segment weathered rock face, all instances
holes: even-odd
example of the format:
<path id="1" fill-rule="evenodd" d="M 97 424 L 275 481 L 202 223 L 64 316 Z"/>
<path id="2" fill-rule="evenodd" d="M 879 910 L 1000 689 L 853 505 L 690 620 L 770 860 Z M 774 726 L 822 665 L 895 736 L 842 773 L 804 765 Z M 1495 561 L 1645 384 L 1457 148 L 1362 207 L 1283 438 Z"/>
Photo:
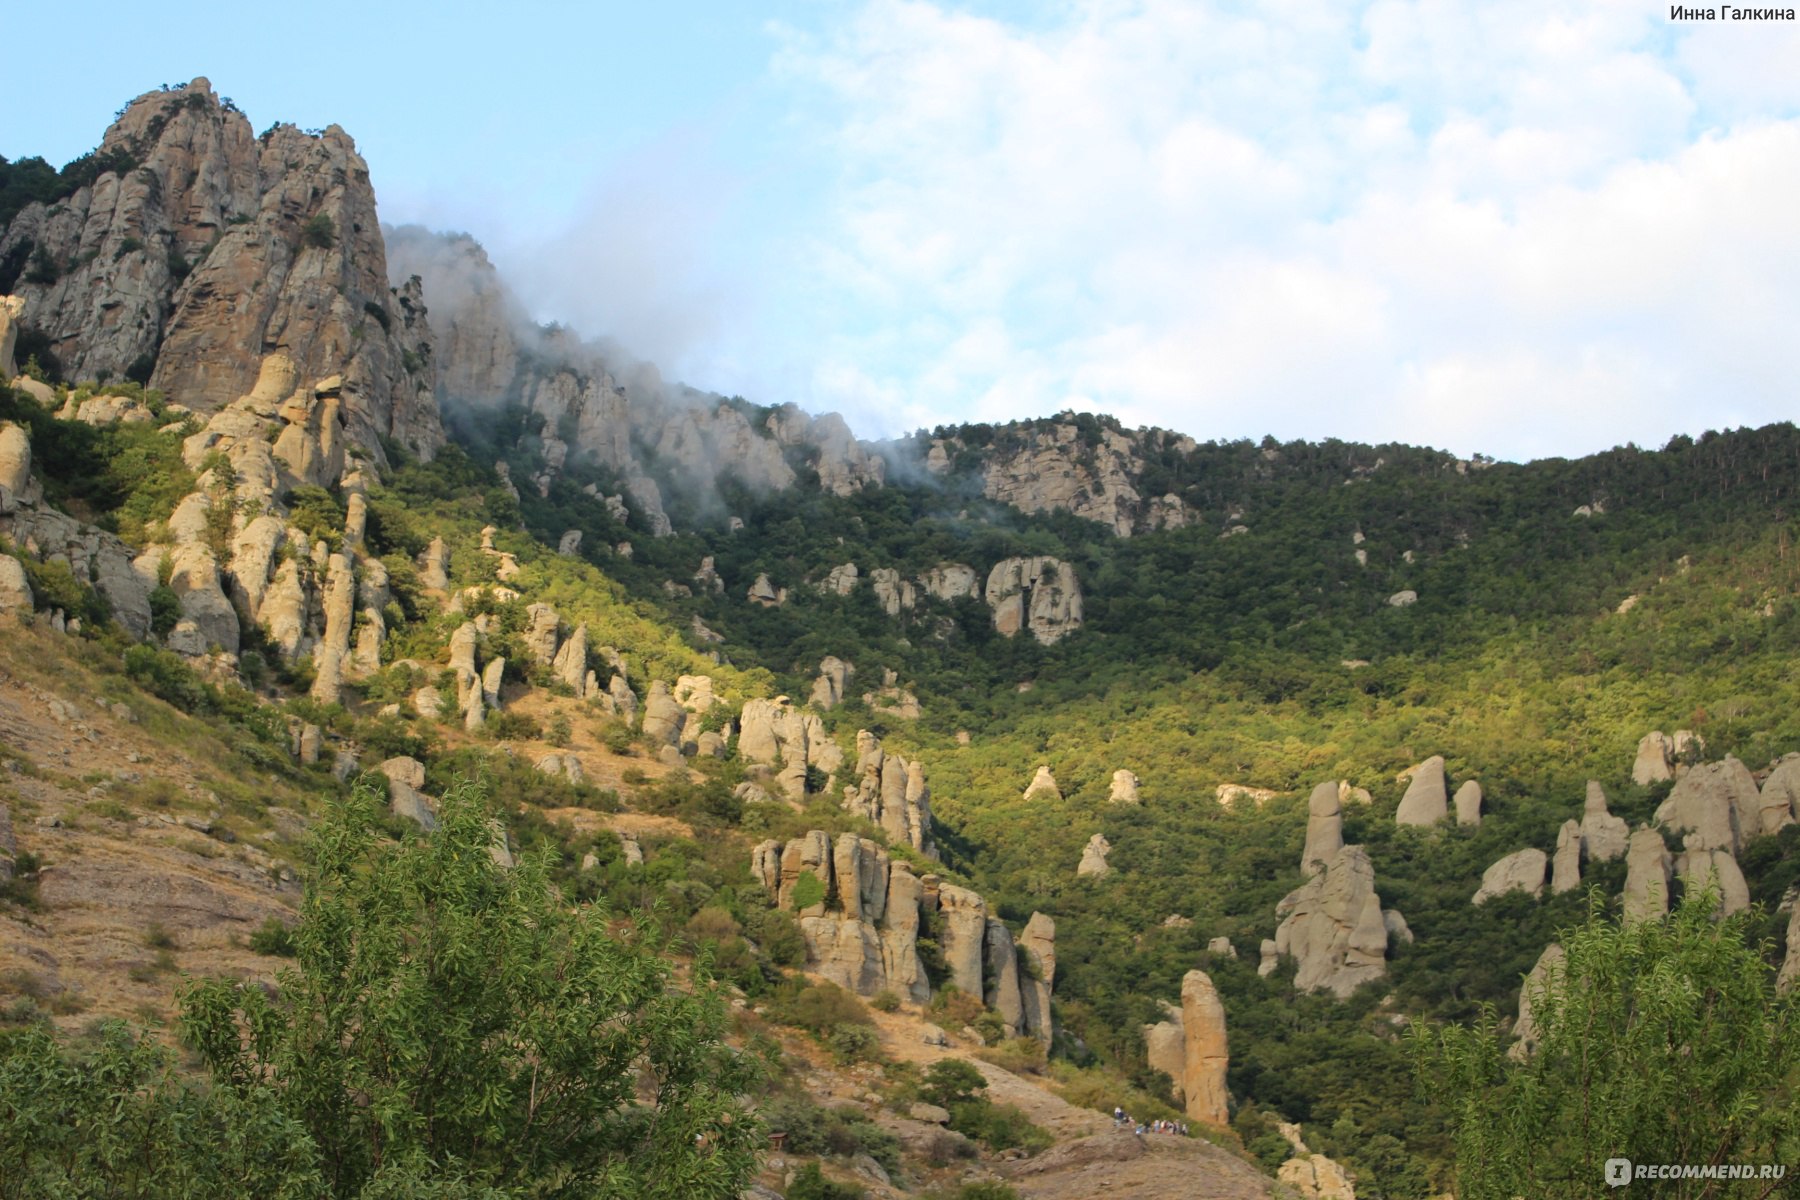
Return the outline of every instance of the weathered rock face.
<path id="1" fill-rule="evenodd" d="M 1407 789 L 1396 812 L 1396 824 L 1427 827 L 1442 823 L 1448 815 L 1448 805 L 1445 774 L 1445 760 L 1440 756 L 1432 756 L 1414 769 Z"/>
<path id="2" fill-rule="evenodd" d="M 1026 1033 L 1025 1009 L 1021 989 L 1017 950 L 1011 934 L 1003 921 L 990 917 L 987 923 L 986 952 L 986 977 L 993 980 L 989 1002 L 1001 1017 L 1004 1033 L 1009 1038 L 1021 1036 Z"/>
<path id="3" fill-rule="evenodd" d="M 203 78 L 176 92 L 151 92 L 132 101 L 102 140 L 102 152 L 118 156 L 118 166 L 54 206 L 27 205 L 0 240 L 0 256 L 26 244 L 64 268 L 52 283 L 21 283 L 22 323 L 44 332 L 73 378 L 120 377 L 154 360 L 150 384 L 200 413 L 214 412 L 250 389 L 266 352 L 284 350 L 304 379 L 341 375 L 347 436 L 377 462 L 386 462 L 379 438 L 391 436 L 427 459 L 442 440 L 432 386 L 422 303 L 387 283 L 385 253 L 366 167 L 348 135 L 335 126 L 316 136 L 280 124 L 258 139 L 244 116 L 221 105 Z"/>
<path id="4" fill-rule="evenodd" d="M 1748 909 L 1750 901 L 1748 885 L 1734 856 L 1728 851 L 1721 849 L 1690 849 L 1674 857 L 1674 869 L 1682 880 L 1685 893 L 1695 894 L 1709 887 L 1716 889 L 1720 895 L 1714 913 L 1724 916 Z"/>
<path id="5" fill-rule="evenodd" d="M 1042 644 L 1052 644 L 1081 626 L 1083 619 L 1083 599 L 1073 567 L 1053 557 L 1003 559 L 990 571 L 984 590 L 984 599 L 993 614 L 995 628 L 1004 636 L 1012 637 L 1025 628 Z"/>
<path id="6" fill-rule="evenodd" d="M 1344 846 L 1327 863 L 1324 870 L 1288 896 L 1277 907 L 1277 916 L 1284 918 L 1276 931 L 1276 953 L 1297 959 L 1295 987 L 1302 991 L 1329 990 L 1343 998 L 1359 986 L 1386 973 L 1387 930 L 1374 884 L 1374 868 L 1363 846 Z"/>
<path id="7" fill-rule="evenodd" d="M 939 887 L 937 894 L 938 908 L 945 921 L 941 947 L 951 983 L 967 995 L 977 996 L 983 995 L 983 965 L 987 931 L 988 913 L 985 900 L 974 891 L 946 884 Z"/>
<path id="8" fill-rule="evenodd" d="M 973 567 L 960 563 L 941 563 L 919 576 L 918 586 L 929 595 L 941 601 L 949 602 L 966 597 L 976 597 L 981 587 L 979 577 Z"/>
<path id="9" fill-rule="evenodd" d="M 0 555 L 0 613 L 31 613 L 34 603 L 34 596 L 23 566 L 19 560 L 9 555 Z"/>
<path id="10" fill-rule="evenodd" d="M 1165 1074 L 1170 1078 L 1178 1105 L 1185 1106 L 1184 1085 L 1186 1070 L 1186 1039 L 1181 1008 L 1164 1002 L 1165 1020 L 1142 1027 L 1146 1045 L 1146 1059 L 1150 1067 Z"/>
<path id="11" fill-rule="evenodd" d="M 1481 886 L 1474 895 L 1472 903 L 1479 905 L 1497 896 L 1516 891 L 1526 892 L 1535 897 L 1542 894 L 1548 858 L 1544 851 L 1534 848 L 1527 848 L 1508 855 L 1495 862 L 1484 872 Z"/>
<path id="12" fill-rule="evenodd" d="M 1343 846 L 1340 786 L 1337 781 L 1326 781 L 1315 786 L 1309 798 L 1309 815 L 1301 864 L 1301 872 L 1309 876 L 1318 874 Z"/>
<path id="13" fill-rule="evenodd" d="M 1267 977 L 1275 972 L 1279 967 L 1280 950 L 1277 943 L 1272 939 L 1264 939 L 1260 945 L 1257 972 L 1260 977 Z"/>
<path id="14" fill-rule="evenodd" d="M 1624 856 L 1631 835 L 1626 821 L 1609 813 L 1604 788 L 1596 781 L 1588 780 L 1581 826 L 1584 853 L 1590 861 L 1609 861 Z"/>
<path id="15" fill-rule="evenodd" d="M 645 736 L 655 745 L 678 746 L 688 713 L 674 700 L 668 682 L 661 680 L 652 681 L 649 693 L 645 701 L 641 728 Z"/>
<path id="16" fill-rule="evenodd" d="M 854 674 L 854 666 L 834 656 L 828 656 L 820 664 L 818 676 L 815 680 L 809 700 L 813 706 L 822 710 L 828 710 L 843 702 L 848 693 L 849 684 Z"/>
<path id="17" fill-rule="evenodd" d="M 1762 786 L 1759 802 L 1759 821 L 1761 834 L 1775 835 L 1787 825 L 1800 820 L 1800 755 L 1790 755 L 1783 758 L 1772 770 Z"/>
<path id="18" fill-rule="evenodd" d="M 1517 1041 L 1508 1053 L 1515 1058 L 1524 1058 L 1535 1052 L 1538 1044 L 1538 1031 L 1533 1016 L 1533 1007 L 1547 989 L 1558 985 L 1566 963 L 1566 954 L 1559 942 L 1548 945 L 1522 984 L 1517 1019 L 1513 1030 Z"/>
<path id="19" fill-rule="evenodd" d="M 1581 877 L 1580 867 L 1583 841 L 1580 823 L 1570 818 L 1560 827 L 1556 849 L 1552 860 L 1551 893 L 1558 894 L 1579 888 Z"/>
<path id="20" fill-rule="evenodd" d="M 1022 799 L 1029 800 L 1038 795 L 1059 801 L 1063 798 L 1061 790 L 1049 768 L 1046 764 L 1039 766 L 1023 794 Z"/>
<path id="21" fill-rule="evenodd" d="M 1668 913 L 1671 881 L 1671 860 L 1661 834 L 1655 828 L 1639 828 L 1631 835 L 1627 855 L 1627 874 L 1623 898 L 1623 915 L 1627 923 L 1660 917 Z"/>
<path id="22" fill-rule="evenodd" d="M 1113 847 L 1103 834 L 1095 833 L 1088 841 L 1077 868 L 1077 877 L 1087 877 L 1102 878 L 1111 873 L 1112 869 L 1107 861 L 1107 857 Z"/>
<path id="23" fill-rule="evenodd" d="M 715 495 L 714 480 L 725 474 L 761 491 L 787 489 L 797 481 L 786 455 L 794 451 L 816 470 L 822 487 L 840 496 L 883 483 L 886 463 L 858 443 L 835 413 L 812 418 L 789 404 L 753 425 L 754 409 L 666 383 L 649 365 L 615 363 L 600 346 L 584 343 L 565 330 L 538 330 L 497 274 L 481 247 L 466 237 L 436 235 L 415 227 L 388 230 L 388 267 L 393 280 L 418 275 L 439 336 L 437 394 L 444 405 L 482 404 L 518 395 L 552 434 L 531 443 L 544 464 L 533 480 L 543 494 L 568 462 L 586 458 L 625 477 L 633 515 L 656 537 L 672 531 L 661 502 L 661 485 L 704 497 Z M 653 478 L 640 446 L 651 448 L 660 479 Z"/>
<path id="24" fill-rule="evenodd" d="M 880 826 L 892 842 L 907 844 L 929 856 L 936 857 L 931 821 L 930 791 L 922 764 L 885 751 L 876 735 L 864 730 L 857 734 L 857 783 L 844 787 L 844 808 Z"/>
<path id="25" fill-rule="evenodd" d="M 1783 994 L 1790 992 L 1800 981 L 1800 902 L 1796 902 L 1792 909 L 1786 932 L 1786 954 L 1777 978 L 1777 991 Z"/>
<path id="26" fill-rule="evenodd" d="M 1139 790 L 1140 782 L 1137 776 L 1129 770 L 1124 768 L 1114 771 L 1109 792 L 1109 803 L 1139 804 Z"/>
<path id="27" fill-rule="evenodd" d="M 1053 1023 L 1050 1003 L 1056 969 L 1055 924 L 1052 918 L 1040 912 L 1034 912 L 1020 935 L 1018 947 L 1027 969 L 1020 980 L 1026 1032 L 1048 1046 L 1053 1037 Z"/>
<path id="28" fill-rule="evenodd" d="M 1478 782 L 1474 780 L 1467 780 L 1458 787 L 1453 800 L 1456 816 L 1456 823 L 1460 826 L 1471 827 L 1480 825 L 1483 803 L 1483 792 Z"/>
<path id="29" fill-rule="evenodd" d="M 0 297 L 0 379 L 9 379 L 19 372 L 15 360 L 15 347 L 18 330 L 18 319 L 24 311 L 25 303 L 22 297 L 7 295 Z"/>
<path id="30" fill-rule="evenodd" d="M 1325 1155 L 1308 1152 L 1297 1152 L 1295 1156 L 1282 1163 L 1277 1172 L 1277 1180 L 1295 1191 L 1302 1200 L 1357 1200 L 1354 1188 L 1344 1169 L 1339 1163 Z"/>
<path id="31" fill-rule="evenodd" d="M 1184 976 L 1182 990 L 1182 1020 L 1185 1037 L 1183 1087 L 1185 1111 L 1195 1120 L 1221 1127 L 1229 1124 L 1229 1097 L 1226 1080 L 1229 1058 L 1224 1007 L 1215 986 L 1205 972 L 1193 969 Z"/>
<path id="32" fill-rule="evenodd" d="M 988 498 L 1031 512 L 1060 510 L 1104 524 L 1121 537 L 1152 529 L 1179 527 L 1188 523 L 1189 513 L 1179 497 L 1172 494 L 1145 500 L 1135 486 L 1151 457 L 1171 446 L 1191 452 L 1193 442 L 1156 429 L 1129 434 L 1116 426 L 1085 429 L 1072 419 L 1018 422 L 1005 428 L 1009 436 L 987 454 L 983 489 Z M 950 448 L 939 442 L 932 451 L 947 470 Z"/>
<path id="33" fill-rule="evenodd" d="M 754 699 L 745 703 L 740 718 L 739 755 L 748 762 L 767 767 L 778 768 L 777 781 L 785 794 L 794 800 L 805 797 L 807 767 L 816 767 L 827 775 L 826 789 L 832 789 L 834 773 L 842 766 L 842 753 L 825 732 L 820 717 L 794 709 L 786 696 L 771 700 Z"/>
<path id="34" fill-rule="evenodd" d="M 1674 756 L 1672 742 L 1659 730 L 1647 734 L 1640 740 L 1632 771 L 1633 782 L 1641 786 L 1673 779 L 1671 764 Z"/>
<path id="35" fill-rule="evenodd" d="M 917 605 L 917 594 L 913 582 L 901 578 L 898 571 L 890 568 L 876 568 L 870 572 L 871 584 L 877 603 L 888 616 L 896 616 L 903 610 L 913 610 Z"/>
<path id="36" fill-rule="evenodd" d="M 1745 841 L 1761 832 L 1761 801 L 1753 778 L 1741 762 L 1729 756 L 1721 762 L 1700 764 L 1683 773 L 1654 815 L 1657 822 L 1685 836 L 1684 845 L 1691 850 L 1723 849 L 1734 855 L 1740 852 Z"/>
<path id="37" fill-rule="evenodd" d="M 21 503 L 35 503 L 38 497 L 35 493 L 27 494 L 32 484 L 30 437 L 24 428 L 12 422 L 0 422 L 0 511 L 10 512 Z"/>

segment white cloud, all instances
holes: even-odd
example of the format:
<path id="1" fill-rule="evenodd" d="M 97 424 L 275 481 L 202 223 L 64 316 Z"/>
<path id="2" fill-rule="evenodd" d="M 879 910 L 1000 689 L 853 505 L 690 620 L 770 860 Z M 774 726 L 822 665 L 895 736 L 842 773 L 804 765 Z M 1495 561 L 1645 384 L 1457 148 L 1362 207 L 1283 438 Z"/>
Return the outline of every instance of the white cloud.
<path id="1" fill-rule="evenodd" d="M 1740 78 L 1711 30 L 1670 31 L 1661 12 L 1620 0 L 1577 11 L 1537 1 L 1382 0 L 1359 7 L 1294 0 L 1235 11 L 1192 2 L 1082 3 L 1052 28 L 1018 28 L 918 0 L 872 0 L 832 36 L 790 43 L 777 65 L 830 125 L 840 187 L 800 258 L 788 309 L 816 359 L 811 402 L 843 409 L 866 431 L 1050 412 L 1072 403 L 1205 436 L 1397 438 L 1512 456 L 1576 452 L 1731 422 L 1787 419 L 1797 368 L 1800 136 L 1794 75 L 1753 54 Z"/>

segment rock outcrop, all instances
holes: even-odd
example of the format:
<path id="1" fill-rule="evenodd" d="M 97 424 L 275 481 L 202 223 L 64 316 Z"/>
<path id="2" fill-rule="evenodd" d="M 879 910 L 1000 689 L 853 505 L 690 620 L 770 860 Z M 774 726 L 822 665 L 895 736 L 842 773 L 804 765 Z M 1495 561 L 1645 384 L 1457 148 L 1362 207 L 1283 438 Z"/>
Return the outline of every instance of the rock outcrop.
<path id="1" fill-rule="evenodd" d="M 1481 820 L 1483 805 L 1483 793 L 1479 783 L 1474 780 L 1467 780 L 1458 787 L 1453 799 L 1457 825 L 1465 827 L 1479 826 Z"/>
<path id="2" fill-rule="evenodd" d="M 1102 878 L 1111 873 L 1112 869 L 1106 860 L 1113 847 L 1103 834 L 1096 833 L 1088 840 L 1077 868 L 1077 877 L 1087 877 Z"/>
<path id="3" fill-rule="evenodd" d="M 1682 774 L 1667 798 L 1656 810 L 1655 820 L 1676 833 L 1685 835 L 1684 844 L 1688 850 L 1722 849 L 1736 856 L 1747 840 L 1761 832 L 1761 799 L 1752 776 L 1739 760 L 1729 756 L 1721 762 L 1698 764 Z"/>
<path id="4" fill-rule="evenodd" d="M 1061 800 L 1063 795 L 1055 778 L 1047 764 L 1040 764 L 1021 798 L 1027 801 L 1039 796 L 1047 797 L 1054 800 Z"/>
<path id="5" fill-rule="evenodd" d="M 1540 1003 L 1546 990 L 1558 986 L 1566 961 L 1566 953 L 1560 943 L 1553 942 L 1548 945 L 1523 981 L 1519 1000 L 1518 1013 L 1513 1032 L 1517 1040 L 1508 1052 L 1511 1057 L 1524 1058 L 1535 1052 L 1538 1044 L 1538 1031 L 1532 1010 Z"/>
<path id="6" fill-rule="evenodd" d="M 1776 834 L 1787 825 L 1800 821 L 1800 755 L 1788 755 L 1775 764 L 1762 785 L 1759 801 L 1760 832 L 1765 835 Z"/>
<path id="7" fill-rule="evenodd" d="M 1671 880 L 1671 860 L 1661 833 L 1657 829 L 1645 827 L 1637 830 L 1631 835 L 1626 858 L 1627 874 L 1623 896 L 1623 916 L 1627 923 L 1662 917 L 1669 911 Z"/>
<path id="8" fill-rule="evenodd" d="M 1017 944 L 1026 968 L 1020 979 L 1026 1028 L 1029 1033 L 1047 1046 L 1052 1042 L 1053 1022 L 1050 1004 L 1056 969 L 1055 924 L 1052 918 L 1040 912 L 1034 912 L 1021 933 Z"/>
<path id="9" fill-rule="evenodd" d="M 1667 781 L 1673 778 L 1672 768 L 1673 748 L 1671 741 L 1661 731 L 1651 731 L 1640 740 L 1632 770 L 1633 782 L 1641 786 Z"/>
<path id="10" fill-rule="evenodd" d="M 1800 900 L 1792 904 L 1786 931 L 1786 951 L 1784 960 L 1777 977 L 1777 991 L 1782 994 L 1788 994 L 1800 981 Z"/>
<path id="11" fill-rule="evenodd" d="M 1542 895 L 1549 858 L 1541 849 L 1527 848 L 1505 856 L 1489 866 L 1484 873 L 1481 885 L 1471 902 L 1478 905 L 1498 896 L 1517 891 L 1525 892 L 1535 897 Z"/>
<path id="12" fill-rule="evenodd" d="M 1185 1112 L 1195 1120 L 1222 1128 L 1229 1124 L 1229 1096 L 1226 1080 L 1229 1058 L 1225 1011 L 1211 978 L 1203 971 L 1191 970 L 1184 976 L 1182 988 L 1182 1018 L 1185 1046 L 1182 1084 Z"/>
<path id="13" fill-rule="evenodd" d="M 1301 862 L 1301 873 L 1310 876 L 1320 873 L 1344 845 L 1342 834 L 1342 807 L 1339 781 L 1326 781 L 1315 786 L 1309 798 L 1309 814 Z"/>
<path id="14" fill-rule="evenodd" d="M 848 689 L 855 672 L 851 664 L 833 656 L 828 656 L 820 662 L 819 671 L 808 700 L 816 709 L 829 710 L 841 704 L 849 693 Z"/>
<path id="15" fill-rule="evenodd" d="M 1583 840 L 1580 823 L 1571 819 L 1566 821 L 1560 829 L 1551 867 L 1551 890 L 1554 895 L 1577 889 L 1581 881 L 1581 864 Z"/>
<path id="16" fill-rule="evenodd" d="M 1448 816 L 1448 801 L 1445 774 L 1445 761 L 1442 756 L 1433 756 L 1414 768 L 1406 791 L 1396 811 L 1395 820 L 1397 824 L 1421 827 L 1435 826 L 1443 822 Z"/>
<path id="17" fill-rule="evenodd" d="M 1073 566 L 1054 558 L 1043 556 L 1031 558 L 1009 558 L 997 563 L 988 575 L 983 596 L 992 613 L 995 629 L 1008 638 L 1026 629 L 1041 644 L 1053 644 L 1082 625 L 1084 611 L 1082 594 Z"/>
<path id="18" fill-rule="evenodd" d="M 1130 770 L 1121 768 L 1115 771 L 1112 777 L 1109 793 L 1109 803 L 1140 804 L 1139 790 L 1140 782 L 1137 776 Z"/>
<path id="19" fill-rule="evenodd" d="M 1624 819 L 1610 814 L 1604 789 L 1597 781 L 1589 780 L 1587 784 L 1581 827 L 1584 854 L 1591 861 L 1610 861 L 1625 855 L 1630 837 L 1629 825 Z"/>
<path id="20" fill-rule="evenodd" d="M 1325 865 L 1325 869 L 1282 900 L 1275 911 L 1282 919 L 1275 936 L 1276 953 L 1297 960 L 1295 987 L 1301 991 L 1330 990 L 1342 999 L 1362 984 L 1385 975 L 1388 938 L 1379 897 L 1375 891 L 1373 866 L 1363 846 L 1349 845 L 1340 849 Z"/>
<path id="21" fill-rule="evenodd" d="M 1674 857 L 1674 870 L 1682 882 L 1685 893 L 1696 894 L 1709 887 L 1718 891 L 1715 915 L 1724 916 L 1748 909 L 1750 902 L 1748 884 L 1736 859 L 1730 852 L 1722 849 L 1689 849 Z"/>
<path id="22" fill-rule="evenodd" d="M 1189 524 L 1191 514 L 1179 496 L 1170 494 L 1144 499 L 1136 487 L 1151 457 L 1161 458 L 1167 452 L 1192 453 L 1193 440 L 1159 430 L 1126 431 L 1102 417 L 1096 426 L 1065 413 L 1051 420 L 1020 422 L 1005 427 L 1008 436 L 988 450 L 983 477 L 984 493 L 989 498 L 1029 512 L 1060 510 L 1103 524 L 1120 536 Z M 940 440 L 933 443 L 927 458 L 928 470 L 948 470 L 953 446 Z"/>
<path id="23" fill-rule="evenodd" d="M 771 700 L 755 699 L 746 702 L 739 717 L 738 753 L 746 762 L 773 770 L 781 791 L 791 799 L 803 799 L 807 792 L 807 769 L 812 766 L 825 774 L 827 792 L 835 786 L 833 777 L 843 764 L 843 754 L 826 733 L 818 715 L 796 710 L 786 696 Z"/>
<path id="24" fill-rule="evenodd" d="M 1279 968 L 1280 954 L 1278 943 L 1272 939 L 1264 939 L 1261 943 L 1259 949 L 1259 960 L 1257 970 L 1259 977 L 1267 977 L 1275 972 Z"/>
<path id="25" fill-rule="evenodd" d="M 0 613 L 31 613 L 34 603 L 34 597 L 24 566 L 18 559 L 8 555 L 0 555 Z"/>
<path id="26" fill-rule="evenodd" d="M 0 245 L 0 259 L 24 249 L 61 268 L 47 281 L 21 280 L 22 323 L 45 334 L 72 378 L 126 377 L 153 365 L 149 382 L 199 413 L 213 413 L 250 389 L 265 353 L 283 351 L 303 378 L 341 377 L 342 418 L 348 438 L 378 464 L 387 461 L 380 439 L 393 438 L 427 459 L 443 439 L 434 398 L 423 305 L 404 279 L 391 288 L 369 174 L 350 137 L 335 126 L 315 135 L 279 123 L 258 139 L 243 115 L 222 105 L 203 78 L 177 90 L 150 92 L 130 102 L 104 137 L 100 151 L 110 168 L 55 205 L 29 204 L 13 219 Z"/>
<path id="27" fill-rule="evenodd" d="M 930 791 L 922 765 L 884 750 L 879 738 L 865 729 L 857 734 L 857 782 L 844 788 L 844 808 L 881 827 L 892 843 L 908 845 L 931 857 L 936 857 L 930 806 Z"/>

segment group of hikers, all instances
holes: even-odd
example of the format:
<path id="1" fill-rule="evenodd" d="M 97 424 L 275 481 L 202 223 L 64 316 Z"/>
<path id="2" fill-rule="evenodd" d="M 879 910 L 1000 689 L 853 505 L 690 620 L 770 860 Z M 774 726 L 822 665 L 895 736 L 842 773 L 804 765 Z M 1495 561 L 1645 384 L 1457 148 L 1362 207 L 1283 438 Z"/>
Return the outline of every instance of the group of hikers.
<path id="1" fill-rule="evenodd" d="M 1162 1133 L 1187 1137 L 1189 1131 L 1187 1122 L 1159 1119 L 1148 1122 L 1138 1121 L 1134 1123 L 1133 1118 L 1120 1107 L 1116 1105 L 1113 1116 L 1116 1130 L 1134 1126 L 1135 1133 L 1140 1137 L 1146 1133 Z"/>

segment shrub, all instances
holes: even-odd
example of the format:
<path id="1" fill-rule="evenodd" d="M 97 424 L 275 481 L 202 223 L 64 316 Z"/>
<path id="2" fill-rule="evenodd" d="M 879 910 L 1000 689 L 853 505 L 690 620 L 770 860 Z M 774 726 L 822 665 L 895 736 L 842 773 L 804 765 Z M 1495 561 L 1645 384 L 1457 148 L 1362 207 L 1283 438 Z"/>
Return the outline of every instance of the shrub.
<path id="1" fill-rule="evenodd" d="M 900 1008 L 902 1002 L 900 996 L 891 989 L 882 989 L 869 1001 L 870 1006 L 883 1013 L 894 1013 Z"/>
<path id="2" fill-rule="evenodd" d="M 823 882 L 810 871 L 802 871 L 795 881 L 791 897 L 794 911 L 799 912 L 823 902 L 826 898 L 827 890 Z"/>
<path id="3" fill-rule="evenodd" d="M 251 933 L 248 942 L 250 950 L 260 955 L 291 958 L 295 956 L 297 949 L 292 929 L 278 918 L 271 916 L 257 929 Z"/>
<path id="4" fill-rule="evenodd" d="M 310 248 L 329 249 L 336 243 L 336 232 L 335 225 L 330 216 L 324 213 L 319 213 L 312 217 L 300 229 L 300 243 L 302 247 Z"/>
<path id="5" fill-rule="evenodd" d="M 822 1173 L 816 1161 L 807 1164 L 798 1171 L 793 1182 L 786 1191 L 787 1200 L 861 1200 L 866 1194 L 863 1189 L 829 1180 Z"/>
<path id="6" fill-rule="evenodd" d="M 881 1056 L 879 1035 L 873 1029 L 864 1025 L 844 1025 L 832 1030 L 825 1043 L 839 1065 L 847 1065 L 858 1062 L 878 1060 Z"/>
<path id="7" fill-rule="evenodd" d="M 771 1006 L 771 1016 L 776 1020 L 823 1035 L 843 1024 L 870 1024 L 871 1018 L 858 998 L 838 985 L 825 981 L 809 985 L 794 980 L 782 993 L 778 994 Z"/>
<path id="8" fill-rule="evenodd" d="M 168 583 L 164 582 L 152 589 L 148 596 L 151 618 L 151 631 L 159 639 L 166 638 L 183 616 L 183 610 L 180 597 Z"/>

